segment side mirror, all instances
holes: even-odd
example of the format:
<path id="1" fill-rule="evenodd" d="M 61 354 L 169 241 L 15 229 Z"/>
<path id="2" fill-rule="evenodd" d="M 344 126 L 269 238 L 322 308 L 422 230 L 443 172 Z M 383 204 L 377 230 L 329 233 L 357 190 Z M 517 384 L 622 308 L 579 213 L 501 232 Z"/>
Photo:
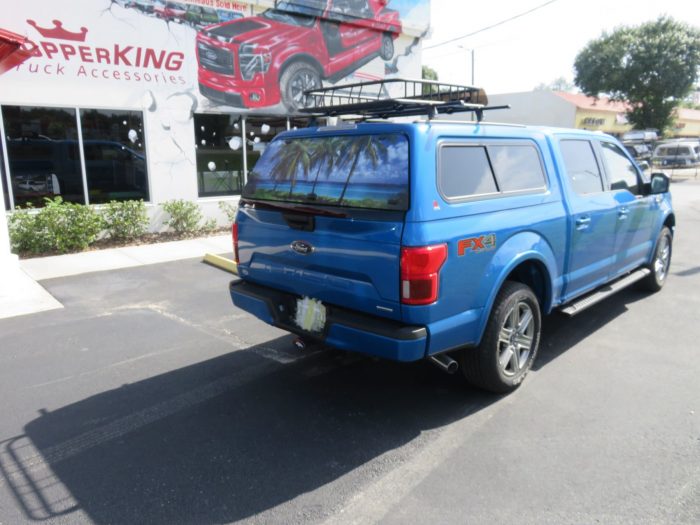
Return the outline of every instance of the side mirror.
<path id="1" fill-rule="evenodd" d="M 666 174 L 662 173 L 654 173 L 651 175 L 650 190 L 650 194 L 660 194 L 665 193 L 669 191 L 670 183 L 670 179 Z"/>

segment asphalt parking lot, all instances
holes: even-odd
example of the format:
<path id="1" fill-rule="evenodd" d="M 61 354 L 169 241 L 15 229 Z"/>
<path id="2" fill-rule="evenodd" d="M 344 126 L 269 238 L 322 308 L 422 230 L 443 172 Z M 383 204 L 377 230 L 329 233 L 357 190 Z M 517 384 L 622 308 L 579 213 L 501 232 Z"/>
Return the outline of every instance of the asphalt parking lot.
<path id="1" fill-rule="evenodd" d="M 397 364 L 321 349 L 300 353 L 292 347 L 292 337 L 259 322 L 231 306 L 227 288 L 231 275 L 191 260 L 42 281 L 44 285 L 66 308 L 0 321 L 0 523 L 319 523 L 700 523 L 700 182 L 686 181 L 673 184 L 678 223 L 671 274 L 663 292 L 652 295 L 629 289 L 575 318 L 553 315 L 545 320 L 543 344 L 535 369 L 520 390 L 504 398 L 466 388 L 458 377 L 447 376 L 428 363 Z"/>

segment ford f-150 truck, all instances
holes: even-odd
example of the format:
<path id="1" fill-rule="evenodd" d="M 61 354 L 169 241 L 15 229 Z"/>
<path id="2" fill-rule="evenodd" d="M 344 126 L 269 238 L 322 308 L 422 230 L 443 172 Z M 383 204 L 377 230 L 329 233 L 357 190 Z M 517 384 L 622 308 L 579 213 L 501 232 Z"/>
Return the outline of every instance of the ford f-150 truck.
<path id="1" fill-rule="evenodd" d="M 304 91 L 320 87 L 323 79 L 335 82 L 377 57 L 390 61 L 394 54 L 394 41 L 401 31 L 398 12 L 386 7 L 387 0 L 298 0 L 293 2 L 277 2 L 275 8 L 267 10 L 259 16 L 243 18 L 208 27 L 197 34 L 196 45 L 198 64 L 199 89 L 202 95 L 216 102 L 237 107 L 256 108 L 270 106 L 283 102 L 288 110 L 295 111 L 306 105 Z"/>
<path id="2" fill-rule="evenodd" d="M 611 136 L 587 131 L 425 119 L 411 122 L 385 121 L 310 128 L 282 133 L 271 142 L 252 172 L 243 193 L 233 233 L 239 279 L 229 287 L 235 305 L 276 326 L 337 348 L 400 361 L 430 359 L 450 372 L 460 367 L 469 383 L 496 392 L 509 392 L 521 383 L 537 355 L 542 316 L 558 309 L 571 316 L 634 282 L 654 292 L 662 288 L 668 275 L 675 224 L 667 176 L 654 173 L 648 181 L 621 144 Z"/>

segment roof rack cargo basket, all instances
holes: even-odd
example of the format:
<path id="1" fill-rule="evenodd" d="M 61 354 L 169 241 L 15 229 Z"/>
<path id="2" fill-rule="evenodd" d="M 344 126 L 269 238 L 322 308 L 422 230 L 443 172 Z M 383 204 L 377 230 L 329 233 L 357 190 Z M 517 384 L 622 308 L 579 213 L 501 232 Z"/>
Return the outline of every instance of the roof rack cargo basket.
<path id="1" fill-rule="evenodd" d="M 307 106 L 299 110 L 310 115 L 331 117 L 347 115 L 353 115 L 364 119 L 427 115 L 430 120 L 440 114 L 448 114 L 462 112 L 474 112 L 478 122 L 482 120 L 484 111 L 511 108 L 507 105 L 499 106 L 487 106 L 488 99 L 484 90 L 476 87 L 444 83 L 438 81 L 391 78 L 387 79 L 348 84 L 305 91 Z"/>

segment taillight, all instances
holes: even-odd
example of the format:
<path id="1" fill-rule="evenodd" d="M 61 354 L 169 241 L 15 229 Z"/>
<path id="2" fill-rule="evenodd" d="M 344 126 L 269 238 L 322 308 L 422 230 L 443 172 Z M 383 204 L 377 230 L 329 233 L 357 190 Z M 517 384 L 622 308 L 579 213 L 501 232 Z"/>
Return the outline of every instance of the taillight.
<path id="1" fill-rule="evenodd" d="M 432 303 L 438 299 L 439 287 L 439 271 L 447 257 L 447 244 L 418 247 L 403 247 L 401 251 L 401 303 L 412 305 L 424 305 Z"/>
<path id="2" fill-rule="evenodd" d="M 239 250 L 238 243 L 239 239 L 238 230 L 238 223 L 233 223 L 232 227 L 233 249 L 234 257 L 234 261 L 237 265 L 239 262 Z"/>

